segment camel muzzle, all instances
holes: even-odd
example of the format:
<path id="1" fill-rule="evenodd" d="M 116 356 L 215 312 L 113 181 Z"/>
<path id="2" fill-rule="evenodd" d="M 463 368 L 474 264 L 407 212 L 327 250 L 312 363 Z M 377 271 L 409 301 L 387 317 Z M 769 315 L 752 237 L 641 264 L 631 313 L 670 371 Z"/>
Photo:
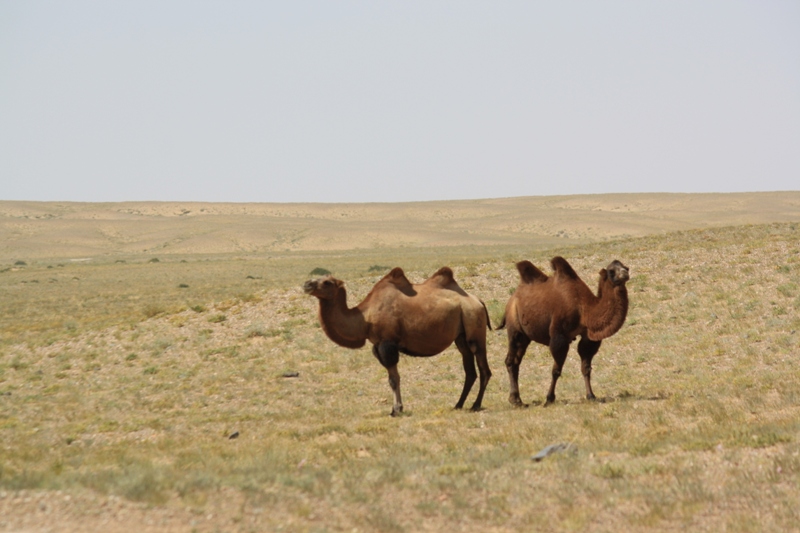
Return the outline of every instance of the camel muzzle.
<path id="1" fill-rule="evenodd" d="M 616 274 L 612 281 L 613 281 L 614 285 L 618 286 L 623 284 L 627 282 L 630 278 L 629 274 L 629 270 L 626 268 L 621 268 Z"/>
<path id="2" fill-rule="evenodd" d="M 303 291 L 307 294 L 311 294 L 317 287 L 317 285 L 315 281 L 309 280 L 304 283 L 303 287 Z"/>

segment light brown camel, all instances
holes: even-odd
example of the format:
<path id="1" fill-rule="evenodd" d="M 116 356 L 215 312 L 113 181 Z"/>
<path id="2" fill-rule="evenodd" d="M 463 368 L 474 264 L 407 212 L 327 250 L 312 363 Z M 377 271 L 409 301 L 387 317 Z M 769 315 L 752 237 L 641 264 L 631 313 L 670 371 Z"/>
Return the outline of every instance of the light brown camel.
<path id="1" fill-rule="evenodd" d="M 373 344 L 372 353 L 388 371 L 390 386 L 394 394 L 393 416 L 399 415 L 403 409 L 400 391 L 400 378 L 397 367 L 400 352 L 412 356 L 427 357 L 439 354 L 454 342 L 462 355 L 466 375 L 463 390 L 455 408 L 461 409 L 477 377 L 475 366 L 476 358 L 480 374 L 480 389 L 471 410 L 480 410 L 486 386 L 491 376 L 486 353 L 486 330 L 491 328 L 486 308 L 479 299 L 467 293 L 457 284 L 449 267 L 443 267 L 421 284 L 411 284 L 401 268 L 395 268 L 377 283 L 363 301 L 354 308 L 348 308 L 346 290 L 342 281 L 329 276 L 307 281 L 304 285 L 304 292 L 319 299 L 319 316 L 322 327 L 327 336 L 337 344 L 349 348 L 360 348 L 368 341 Z"/>
<path id="2" fill-rule="evenodd" d="M 592 359 L 599 349 L 602 340 L 616 333 L 624 323 L 628 308 L 626 283 L 629 279 L 629 268 L 616 260 L 600 271 L 598 293 L 596 297 L 563 257 L 555 257 L 550 261 L 555 274 L 549 277 L 527 260 L 516 264 L 521 279 L 517 289 L 507 303 L 504 316 L 498 329 L 507 328 L 508 338 L 508 349 L 506 361 L 510 384 L 509 403 L 523 407 L 518 384 L 519 368 L 527 348 L 531 341 L 549 346 L 554 361 L 551 384 L 546 401 L 547 405 L 554 402 L 556 383 L 560 376 L 571 343 L 579 334 L 578 352 L 581 358 L 581 369 L 584 377 L 587 400 L 596 399 L 591 387 Z"/>

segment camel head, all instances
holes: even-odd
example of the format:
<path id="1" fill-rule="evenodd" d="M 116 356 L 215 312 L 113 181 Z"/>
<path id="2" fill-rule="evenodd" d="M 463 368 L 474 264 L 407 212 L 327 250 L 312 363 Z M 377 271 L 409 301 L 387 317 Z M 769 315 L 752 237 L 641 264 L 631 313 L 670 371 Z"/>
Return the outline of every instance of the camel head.
<path id="1" fill-rule="evenodd" d="M 337 294 L 344 286 L 344 282 L 329 275 L 323 277 L 306 281 L 303 286 L 303 289 L 305 293 L 316 297 L 322 300 L 333 300 Z"/>
<path id="2" fill-rule="evenodd" d="M 600 271 L 601 280 L 609 279 L 614 287 L 625 285 L 624 284 L 629 280 L 629 269 L 624 264 L 617 260 L 614 260 L 604 269 Z"/>

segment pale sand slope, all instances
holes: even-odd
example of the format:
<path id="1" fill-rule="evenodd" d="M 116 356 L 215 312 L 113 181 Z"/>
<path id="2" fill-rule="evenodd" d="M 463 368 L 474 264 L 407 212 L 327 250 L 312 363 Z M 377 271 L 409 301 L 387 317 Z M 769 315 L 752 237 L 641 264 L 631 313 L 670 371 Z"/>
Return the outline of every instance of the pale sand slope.
<path id="1" fill-rule="evenodd" d="M 721 194 L 608 194 L 403 203 L 321 204 L 151 202 L 93 203 L 0 201 L 0 262 L 23 259 L 88 257 L 121 254 L 154 254 L 266 253 L 291 251 L 342 250 L 377 247 L 579 243 L 705 227 L 800 221 L 800 191 L 782 192 Z"/>

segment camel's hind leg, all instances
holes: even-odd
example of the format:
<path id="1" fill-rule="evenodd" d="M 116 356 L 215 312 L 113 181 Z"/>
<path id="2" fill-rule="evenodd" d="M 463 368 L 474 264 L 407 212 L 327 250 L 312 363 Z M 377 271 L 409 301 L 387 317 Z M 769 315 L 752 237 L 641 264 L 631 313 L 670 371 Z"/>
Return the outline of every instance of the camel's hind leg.
<path id="1" fill-rule="evenodd" d="M 485 339 L 480 339 L 469 341 L 462 341 L 456 340 L 457 346 L 461 352 L 464 362 L 465 372 L 469 375 L 468 366 L 471 368 L 472 378 L 470 384 L 470 389 L 475 379 L 475 360 L 477 362 L 480 379 L 479 384 L 479 391 L 475 401 L 470 409 L 473 411 L 480 411 L 484 394 L 487 386 L 492 374 L 488 364 L 487 354 L 485 344 Z M 465 388 L 459 403 L 456 407 L 460 408 L 466 399 L 469 389 L 465 384 Z"/>
<path id="2" fill-rule="evenodd" d="M 521 407 L 525 406 L 520 397 L 518 379 L 519 381 L 519 371 L 522 360 L 530 343 L 530 339 L 522 333 L 513 331 L 509 327 L 508 336 L 509 338 L 507 356 L 505 362 L 509 378 L 509 401 L 512 405 Z"/>
<path id="3" fill-rule="evenodd" d="M 475 356 L 463 336 L 459 336 L 455 341 L 456 345 L 462 356 L 463 365 L 465 373 L 465 381 L 461 395 L 455 407 L 457 409 L 462 409 L 466 399 L 473 385 L 477 378 L 477 374 L 475 366 Z"/>
<path id="4" fill-rule="evenodd" d="M 461 335 L 455 339 L 455 343 L 459 351 L 462 355 L 463 364 L 465 373 L 465 381 L 462 393 L 454 409 L 462 409 L 466 399 L 473 385 L 477 378 L 477 374 L 475 364 L 475 355 L 471 349 L 464 336 Z"/>
<path id="5" fill-rule="evenodd" d="M 397 416 L 401 414 L 403 410 L 400 388 L 400 376 L 397 368 L 397 364 L 399 360 L 399 352 L 398 347 L 394 342 L 384 341 L 377 345 L 373 345 L 373 353 L 378 360 L 388 370 L 388 381 L 394 395 L 394 402 L 391 416 Z"/>
<path id="6" fill-rule="evenodd" d="M 469 347 L 474 348 L 475 357 L 477 361 L 480 378 L 478 395 L 472 407 L 472 411 L 478 411 L 481 409 L 483 397 L 489 381 L 492 375 L 488 362 L 485 341 L 481 342 L 471 342 Z"/>
<path id="7" fill-rule="evenodd" d="M 602 341 L 592 341 L 585 337 L 582 337 L 578 344 L 578 352 L 582 360 L 581 368 L 585 383 L 586 393 L 586 397 L 588 400 L 592 400 L 596 399 L 591 386 L 591 382 L 592 360 L 594 356 L 598 351 Z"/>

